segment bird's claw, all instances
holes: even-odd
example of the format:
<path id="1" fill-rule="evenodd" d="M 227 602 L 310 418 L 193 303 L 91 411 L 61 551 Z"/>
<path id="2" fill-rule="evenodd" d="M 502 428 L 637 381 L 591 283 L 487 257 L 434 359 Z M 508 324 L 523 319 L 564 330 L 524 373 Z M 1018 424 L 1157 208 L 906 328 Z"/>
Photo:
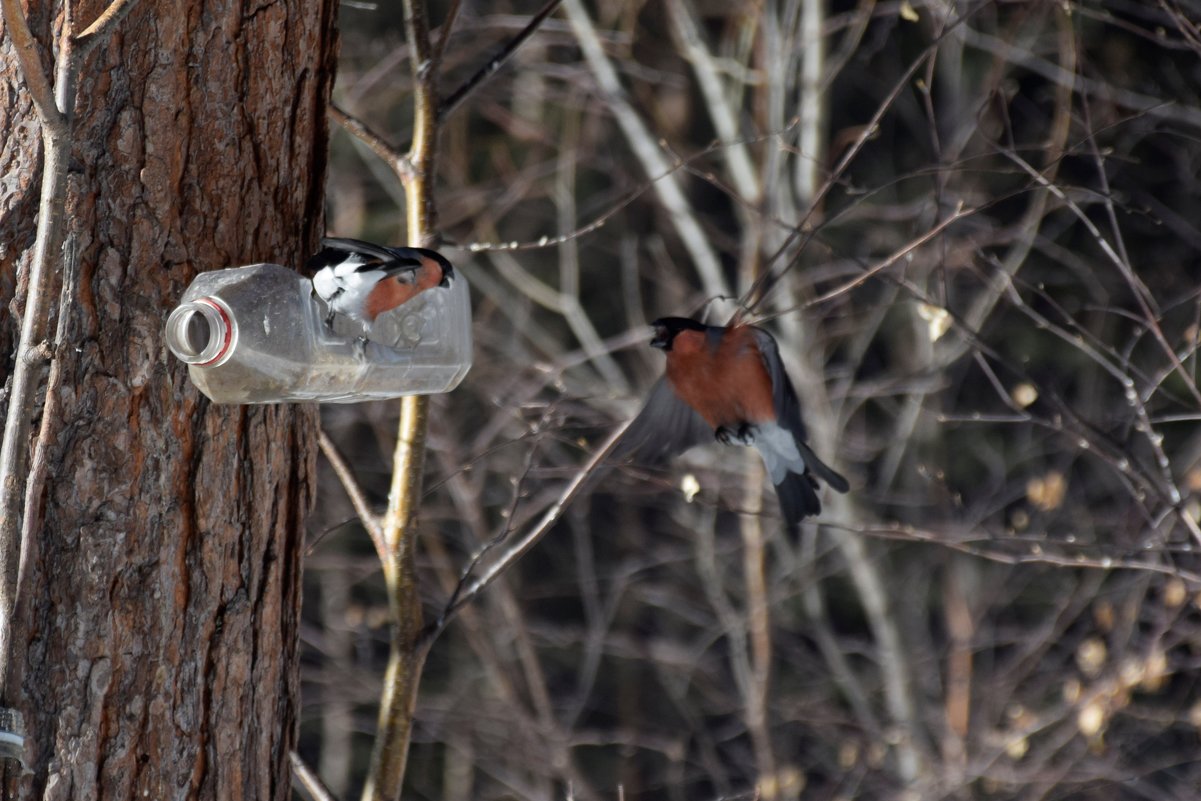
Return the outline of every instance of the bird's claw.
<path id="1" fill-rule="evenodd" d="M 720 426 L 715 431 L 715 439 L 720 443 L 724 445 L 732 445 L 737 444 L 747 446 L 752 445 L 752 440 L 750 428 L 747 424 L 742 424 L 737 429 L 726 426 Z"/>

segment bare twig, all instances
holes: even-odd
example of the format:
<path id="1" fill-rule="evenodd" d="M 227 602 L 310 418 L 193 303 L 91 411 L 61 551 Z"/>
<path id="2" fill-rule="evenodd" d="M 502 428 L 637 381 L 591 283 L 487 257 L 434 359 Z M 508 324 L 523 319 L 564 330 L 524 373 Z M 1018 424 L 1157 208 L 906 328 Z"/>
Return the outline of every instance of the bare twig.
<path id="1" fill-rule="evenodd" d="M 22 579 L 34 536 L 40 523 L 40 499 L 48 468 L 48 454 L 57 418 L 58 394 L 62 381 L 62 359 L 54 358 L 50 361 L 41 424 L 31 460 L 26 490 L 24 518 L 22 524 L 22 551 L 17 586 L 21 586 Z M 69 304 L 74 295 L 75 284 L 78 268 L 75 238 L 72 234 L 66 242 L 65 266 L 60 294 L 59 309 L 54 342 L 58 348 L 65 340 L 69 315 Z"/>
<path id="2" fill-rule="evenodd" d="M 776 772 L 776 762 L 771 742 L 769 721 L 772 649 L 769 593 L 767 585 L 765 545 L 761 519 L 764 473 L 757 454 L 749 452 L 742 457 L 747 463 L 744 478 L 744 502 L 749 513 L 739 516 L 743 541 L 743 574 L 746 587 L 745 631 L 749 646 L 749 660 L 744 702 L 747 725 L 752 741 L 760 784 L 773 780 Z"/>
<path id="3" fill-rule="evenodd" d="M 443 23 L 436 42 L 434 43 L 430 69 L 436 71 L 441 69 L 446 48 L 449 42 L 461 8 L 461 0 L 452 0 Z"/>
<path id="4" fill-rule="evenodd" d="M 1079 94 L 1090 95 L 1109 103 L 1114 103 L 1130 109 L 1140 110 L 1162 119 L 1183 123 L 1193 127 L 1201 127 L 1201 111 L 1189 104 L 1179 103 L 1166 103 L 1160 98 L 1125 89 L 1109 81 L 1097 80 L 1076 71 L 1069 71 L 1057 64 L 1052 63 L 1019 45 L 971 28 L 965 28 L 963 35 L 966 42 L 1001 59 L 1029 70 L 1055 83 L 1061 83 L 1072 88 Z"/>
<path id="5" fill-rule="evenodd" d="M 996 547 L 987 547 L 988 543 L 1000 544 L 1014 541 L 1013 537 L 983 532 L 973 536 L 969 534 L 956 534 L 953 530 L 941 531 L 904 524 L 873 524 L 854 528 L 836 523 L 826 523 L 829 527 L 845 531 L 855 531 L 866 536 L 897 541 L 928 543 L 990 561 L 1006 564 L 1041 564 L 1093 570 L 1120 570 L 1141 571 L 1178 578 L 1194 589 L 1201 589 L 1201 573 L 1168 563 L 1129 558 L 1124 556 L 1093 555 L 1083 546 L 1068 546 L 1059 551 L 1050 551 L 1052 543 L 1045 541 L 1030 541 L 1020 553 L 1004 551 Z"/>
<path id="6" fill-rule="evenodd" d="M 882 731 L 882 727 L 869 702 L 868 695 L 846 656 L 840 648 L 829 622 L 829 616 L 820 581 L 803 579 L 802 600 L 806 614 L 812 625 L 814 637 L 828 668 L 829 675 L 845 696 L 855 715 L 857 722 L 866 731 L 878 734 Z M 815 562 L 818 536 L 816 530 L 802 530 L 801 555 L 811 564 Z"/>
<path id="7" fill-rule="evenodd" d="M 861 285 L 873 276 L 891 266 L 904 257 L 936 237 L 954 223 L 977 212 L 976 208 L 964 209 L 961 203 L 951 215 L 920 236 L 907 243 L 892 254 L 866 270 L 862 274 L 808 302 L 805 306 L 813 306 L 824 303 Z"/>
<path id="8" fill-rule="evenodd" d="M 573 333 L 597 368 L 598 372 L 613 386 L 623 390 L 627 388 L 626 381 L 609 356 L 599 335 L 584 310 L 576 287 L 574 292 L 570 286 L 557 290 L 538 279 L 507 253 L 499 252 L 490 257 L 494 266 L 514 287 L 535 303 L 564 317 Z"/>
<path id="9" fill-rule="evenodd" d="M 717 141 L 685 157 L 678 158 L 667 167 L 665 171 L 648 179 L 615 201 L 610 206 L 587 223 L 566 233 L 555 236 L 544 236 L 535 241 L 479 242 L 468 243 L 461 246 L 472 252 L 493 252 L 526 251 L 559 246 L 568 241 L 593 233 L 602 228 L 621 211 L 676 172 L 683 170 L 692 172 L 692 165 L 731 146 L 745 147 L 783 139 L 795 126 L 789 125 L 779 130 L 730 142 L 726 141 Z M 793 224 L 780 220 L 772 221 L 791 231 Z M 696 173 L 707 180 L 714 181 L 713 176 L 702 173 Z M 732 193 L 739 202 L 747 203 L 739 194 Z"/>
<path id="10" fill-rule="evenodd" d="M 507 539 L 512 530 L 512 522 L 516 516 L 518 506 L 525 495 L 525 484 L 534 466 L 534 458 L 538 452 L 537 439 L 547 421 L 545 416 L 529 434 L 536 439 L 527 452 L 522 471 L 514 486 L 510 505 L 503 516 L 505 524 L 496 535 L 488 539 L 474 552 L 461 572 L 458 580 L 437 620 L 429 627 L 428 637 L 435 637 L 444 629 L 451 610 L 456 608 L 469 579 L 476 568 L 487 554 Z"/>
<path id="11" fill-rule="evenodd" d="M 538 29 L 543 23 L 557 8 L 563 0 L 548 0 L 519 33 L 507 41 L 496 54 L 491 57 L 489 61 L 439 104 L 437 115 L 439 121 L 443 120 L 457 108 L 469 94 L 489 79 Z"/>
<path id="12" fill-rule="evenodd" d="M 798 148 L 794 178 L 798 202 L 807 203 L 817 193 L 822 168 L 826 160 L 827 107 L 823 72 L 826 68 L 826 41 L 822 28 L 825 18 L 825 3 L 818 0 L 804 0 L 801 11 L 800 27 L 801 65 L 797 104 L 799 109 Z"/>
<path id="13" fill-rule="evenodd" d="M 440 122 L 460 105 L 467 96 L 496 72 L 545 21 L 562 0 L 550 0 L 542 10 L 538 12 L 520 32 L 507 42 L 493 58 L 446 99 L 440 102 L 432 96 L 429 101 L 435 105 L 436 123 Z M 362 121 L 332 102 L 329 107 L 330 117 L 387 164 L 402 182 L 406 182 L 414 169 L 410 156 L 420 150 L 413 141 L 399 148 L 393 146 L 382 136 L 374 131 Z M 418 66 L 419 74 L 415 77 L 419 85 L 423 79 L 433 80 L 439 73 L 444 52 L 460 7 L 461 0 L 454 0 L 442 28 L 441 35 L 432 50 L 427 50 L 427 58 Z"/>
<path id="14" fill-rule="evenodd" d="M 593 22 L 580 0 L 564 0 L 564 8 L 578 39 L 581 49 L 625 136 L 647 175 L 667 174 L 671 167 L 651 133 L 630 102 L 619 80 L 615 69 L 602 47 Z M 693 262 L 708 296 L 723 296 L 729 294 L 718 257 L 691 208 L 677 180 L 673 176 L 656 183 L 656 191 Z"/>
<path id="15" fill-rule="evenodd" d="M 376 133 L 360 120 L 344 110 L 335 103 L 330 103 L 328 110 L 329 116 L 349 134 L 357 139 L 389 166 L 402 181 L 411 174 L 412 168 L 408 155 L 392 146 L 380 135 Z"/>
<path id="16" fill-rule="evenodd" d="M 356 513 L 371 537 L 381 561 L 386 558 L 386 546 L 384 542 L 380 518 L 373 511 L 352 471 L 324 430 L 319 431 L 319 447 L 326 457 L 346 492 Z"/>
<path id="17" fill-rule="evenodd" d="M 292 767 L 293 783 L 303 789 L 313 801 L 336 801 L 335 797 L 318 776 L 303 760 L 295 750 L 291 750 L 288 757 Z"/>
<path id="18" fill-rule="evenodd" d="M 1056 185 L 1048 180 L 1017 153 L 1005 147 L 1002 152 L 1068 207 L 1088 231 L 1107 258 L 1112 262 L 1129 285 L 1144 315 L 1144 322 L 1161 346 L 1165 354 L 1173 364 L 1185 386 L 1201 407 L 1201 391 L 1167 340 L 1150 305 L 1149 291 L 1143 282 L 1135 275 L 1131 266 L 1121 255 L 1073 199 L 1069 197 Z"/>
<path id="19" fill-rule="evenodd" d="M 19 0 L 2 0 L 1 4 L 7 33 L 12 40 L 22 75 L 43 126 L 54 131 L 66 131 L 66 119 L 56 102 L 55 93 L 42 67 L 37 44 L 32 35 Z"/>
<path id="20" fill-rule="evenodd" d="M 632 420 L 614 431 L 606 442 L 576 474 L 542 516 L 496 560 L 487 566 L 475 580 L 463 589 L 457 601 L 446 609 L 440 622 L 443 629 L 458 611 L 468 604 L 541 539 L 558 521 L 568 507 L 590 483 L 590 479 L 602 468 L 602 463 Z M 431 632 L 430 637 L 436 636 L 436 632 Z"/>
<path id="21" fill-rule="evenodd" d="M 825 198 L 874 134 L 885 114 L 908 87 L 913 75 L 938 52 L 938 48 L 942 39 L 986 5 L 982 3 L 967 11 L 947 26 L 943 31 L 910 65 L 880 103 L 872 116 L 832 170 L 826 180 L 810 200 L 810 205 L 798 221 L 793 232 L 767 261 L 766 265 L 770 267 L 787 252 L 797 240 L 809 235 L 810 222 Z M 770 292 L 772 286 L 796 263 L 794 259 L 778 270 L 765 269 L 751 288 L 744 293 L 738 305 L 754 311 Z"/>
<path id="22" fill-rule="evenodd" d="M 975 626 L 969 601 L 971 564 L 960 558 L 952 562 L 943 582 L 944 616 L 949 636 L 946 672 L 947 676 L 944 706 L 947 734 L 944 738 L 944 757 L 961 768 L 966 757 L 964 745 L 967 739 L 972 706 L 973 641 Z"/>
<path id="23" fill-rule="evenodd" d="M 81 32 L 73 37 L 79 57 L 86 56 L 95 46 L 104 40 L 114 27 L 126 16 L 136 3 L 136 0 L 113 0 L 105 10 L 86 28 Z"/>
<path id="24" fill-rule="evenodd" d="M 880 570 L 867 552 L 864 538 L 857 536 L 838 537 L 839 548 L 846 560 L 875 639 L 886 705 L 893 720 L 904 729 L 901 742 L 897 742 L 898 770 L 902 778 L 909 783 L 916 781 L 921 771 L 921 749 L 918 740 L 921 731 L 913 694 L 908 655 L 904 648 Z"/>
<path id="25" fill-rule="evenodd" d="M 692 5 L 681 0 L 669 0 L 667 7 L 672 25 L 672 31 L 688 56 L 719 138 L 724 144 L 723 151 L 731 181 L 740 196 L 753 204 L 759 201 L 760 186 L 751 161 L 747 144 L 739 141 L 738 113 L 733 107 L 725 91 L 712 55 L 704 42 Z"/>

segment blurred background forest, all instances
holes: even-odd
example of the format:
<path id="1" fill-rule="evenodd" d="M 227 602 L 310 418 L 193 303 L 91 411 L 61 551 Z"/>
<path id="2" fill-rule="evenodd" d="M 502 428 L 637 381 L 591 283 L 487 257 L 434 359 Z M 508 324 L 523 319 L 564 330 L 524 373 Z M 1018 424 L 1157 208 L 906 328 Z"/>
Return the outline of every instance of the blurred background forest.
<path id="1" fill-rule="evenodd" d="M 789 536 L 752 451 L 702 447 L 663 470 L 614 470 L 571 505 L 560 523 L 458 617 L 434 645 L 421 686 L 405 796 L 411 799 L 1193 799 L 1201 785 L 1201 438 L 1197 348 L 1201 338 L 1201 5 L 1189 0 L 902 0 L 565 2 L 510 61 L 445 120 L 435 194 L 444 251 L 473 287 L 476 364 L 458 391 L 433 401 L 418 564 L 428 620 L 439 615 L 471 555 L 498 536 L 527 531 L 662 371 L 662 354 L 647 348 L 649 319 L 682 313 L 724 323 L 759 276 L 769 276 L 750 316 L 774 332 L 801 397 L 816 452 L 851 479 L 850 495 L 824 494 L 825 512 Z M 366 769 L 387 646 L 386 607 L 378 561 L 341 486 L 325 462 L 305 573 L 302 753 L 341 798 L 355 792 Z M 399 7 L 344 1 L 336 104 L 399 146 L 411 130 L 410 79 Z M 403 243 L 403 196 L 392 170 L 356 138 L 335 126 L 327 208 L 330 233 Z M 386 498 L 396 404 L 323 407 L 322 423 L 377 506 Z M 527 24 L 539 2 L 464 2 L 445 50 L 447 93 Z M 449 4 L 431 4 L 431 23 L 441 24 Z"/>

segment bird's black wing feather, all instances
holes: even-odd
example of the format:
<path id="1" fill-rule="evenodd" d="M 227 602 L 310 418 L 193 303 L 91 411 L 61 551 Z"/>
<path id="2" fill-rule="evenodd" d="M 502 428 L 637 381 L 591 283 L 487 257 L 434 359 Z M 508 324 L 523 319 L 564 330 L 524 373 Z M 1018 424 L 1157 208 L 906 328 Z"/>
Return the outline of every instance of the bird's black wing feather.
<path id="1" fill-rule="evenodd" d="M 820 460 L 807 444 L 807 432 L 801 416 L 800 405 L 795 390 L 785 369 L 775 339 L 766 330 L 751 326 L 757 345 L 773 386 L 773 402 L 779 422 L 792 433 L 798 449 L 808 468 L 832 488 L 841 493 L 848 492 L 849 484 L 845 478 Z"/>
<path id="2" fill-rule="evenodd" d="M 658 464 L 695 446 L 713 441 L 713 430 L 695 411 L 678 397 L 663 376 L 652 388 L 642 410 L 625 431 L 607 458 L 608 462 L 633 461 L 648 465 Z"/>
<path id="3" fill-rule="evenodd" d="M 327 249 L 348 253 L 356 254 L 382 261 L 393 261 L 396 257 L 398 248 L 392 248 L 357 239 L 337 237 L 327 237 L 322 239 L 322 246 Z"/>
<path id="4" fill-rule="evenodd" d="M 770 378 L 773 389 L 773 403 L 780 423 L 792 432 L 797 441 L 807 441 L 807 431 L 800 414 L 800 406 L 790 379 L 784 368 L 777 344 L 773 336 L 764 329 L 752 326 L 750 329 L 754 335 L 756 343 Z"/>
<path id="5" fill-rule="evenodd" d="M 417 248 L 383 246 L 352 238 L 328 237 L 322 239 L 323 249 L 309 260 L 308 264 L 311 270 L 345 261 L 345 254 L 353 254 L 363 257 L 367 261 L 356 270 L 380 270 L 390 274 L 416 270 L 421 264 L 422 257 L 433 252 Z"/>
<path id="6" fill-rule="evenodd" d="M 316 253 L 309 257 L 305 264 L 305 272 L 310 275 L 314 275 L 318 272 L 325 268 L 340 264 L 345 261 L 347 257 L 345 252 L 340 250 L 324 247 Z"/>

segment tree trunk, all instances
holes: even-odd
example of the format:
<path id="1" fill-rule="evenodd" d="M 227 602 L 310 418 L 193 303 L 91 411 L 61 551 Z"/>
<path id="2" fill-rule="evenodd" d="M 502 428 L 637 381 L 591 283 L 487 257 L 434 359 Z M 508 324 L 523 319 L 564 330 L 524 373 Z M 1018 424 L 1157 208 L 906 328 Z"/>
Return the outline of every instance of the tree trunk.
<path id="1" fill-rule="evenodd" d="M 296 654 L 303 524 L 313 496 L 316 415 L 314 406 L 214 407 L 190 385 L 185 367 L 166 352 L 162 336 L 164 319 L 196 272 L 263 260 L 298 265 L 320 235 L 328 131 L 325 112 L 334 70 L 336 2 L 294 0 L 272 3 L 141 1 L 91 57 L 80 78 L 66 220 L 78 261 L 78 281 L 67 315 L 45 485 L 30 513 L 39 519 L 19 600 L 11 694 L 25 715 L 32 774 L 6 785 L 28 799 L 283 799 L 289 796 L 287 753 L 294 741 L 298 682 Z M 8 92 L 0 104 L 0 243 L 0 342 L 6 375 L 18 320 L 7 311 L 17 285 L 15 269 L 32 241 L 40 159 L 36 121 L 7 38 L 0 42 L 0 80 Z M 29 20 L 49 65 L 50 43 L 62 24 L 61 6 L 53 17 L 36 10 Z M 86 24 L 101 8 L 90 2 L 75 13 Z"/>

